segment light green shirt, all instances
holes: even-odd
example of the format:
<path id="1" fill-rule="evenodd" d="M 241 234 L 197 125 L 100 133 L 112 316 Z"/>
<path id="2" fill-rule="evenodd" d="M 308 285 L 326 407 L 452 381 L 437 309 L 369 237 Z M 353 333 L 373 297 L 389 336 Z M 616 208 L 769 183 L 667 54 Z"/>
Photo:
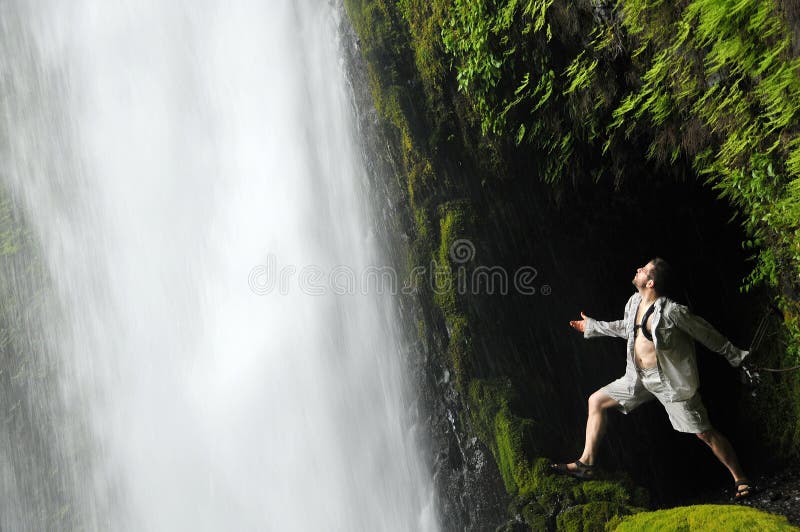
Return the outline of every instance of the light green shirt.
<path id="1" fill-rule="evenodd" d="M 722 354 L 732 366 L 738 367 L 749 353 L 736 347 L 706 321 L 690 312 L 686 306 L 677 303 L 665 297 L 660 297 L 654 303 L 655 307 L 652 317 L 652 334 L 662 381 L 669 390 L 667 398 L 672 401 L 686 401 L 695 394 L 699 383 L 694 340 L 698 341 L 710 350 Z M 624 319 L 610 322 L 605 322 L 586 317 L 584 337 L 589 338 L 609 336 L 627 339 L 627 359 L 626 374 L 632 393 L 638 378 L 634 352 L 635 328 L 636 313 L 642 296 L 637 292 L 632 295 L 625 306 Z"/>

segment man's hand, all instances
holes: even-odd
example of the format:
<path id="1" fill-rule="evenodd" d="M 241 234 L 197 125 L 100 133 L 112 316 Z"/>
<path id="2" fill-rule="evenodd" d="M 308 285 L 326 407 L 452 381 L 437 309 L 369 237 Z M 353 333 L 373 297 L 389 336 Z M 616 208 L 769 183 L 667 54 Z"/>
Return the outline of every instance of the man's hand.
<path id="1" fill-rule="evenodd" d="M 570 326 L 575 329 L 582 333 L 585 333 L 585 328 L 587 316 L 582 312 L 580 312 L 582 320 L 569 321 Z"/>

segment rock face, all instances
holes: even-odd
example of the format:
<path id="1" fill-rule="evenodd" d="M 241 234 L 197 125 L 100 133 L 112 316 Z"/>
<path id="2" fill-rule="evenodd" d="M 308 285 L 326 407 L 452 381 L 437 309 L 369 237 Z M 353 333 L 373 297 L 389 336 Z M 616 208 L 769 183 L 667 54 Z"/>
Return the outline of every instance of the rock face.
<path id="1" fill-rule="evenodd" d="M 457 9 L 450 1 L 344 0 L 353 29 L 345 28 L 349 64 L 370 175 L 377 220 L 393 264 L 415 288 L 400 298 L 406 331 L 418 340 L 409 350 L 407 362 L 420 395 L 416 408 L 421 433 L 430 434 L 431 464 L 436 484 L 443 527 L 448 530 L 525 529 L 595 529 L 613 517 L 638 511 L 643 507 L 686 503 L 707 486 L 728 485 L 727 474 L 698 440 L 673 432 L 661 407 L 649 403 L 626 417 L 612 412 L 600 459 L 609 473 L 603 480 L 581 484 L 547 474 L 548 460 L 574 460 L 582 447 L 587 395 L 624 372 L 624 346 L 611 340 L 586 342 L 566 326 L 581 311 L 600 319 L 620 319 L 635 269 L 654 256 L 665 257 L 682 276 L 683 300 L 741 347 L 748 345 L 770 294 L 738 290 L 750 267 L 740 243 L 747 238 L 737 224 L 728 223 L 740 206 L 722 200 L 695 175 L 689 156 L 657 161 L 647 157 L 652 136 L 647 131 L 611 146 L 609 153 L 576 132 L 567 154 L 551 142 L 583 127 L 576 122 L 599 118 L 566 96 L 546 110 L 553 121 L 537 125 L 540 139 L 517 138 L 488 130 L 450 64 L 441 23 Z M 757 455 L 790 456 L 798 403 L 795 380 L 769 381 L 754 399 L 738 383 L 736 374 L 723 359 L 699 348 L 702 394 L 714 424 L 733 441 L 749 470 L 760 466 Z M 611 7 L 579 2 L 573 18 L 565 1 L 542 9 L 552 38 L 530 38 L 550 54 L 555 82 L 569 64 L 564 58 L 589 46 L 578 36 L 590 34 L 597 25 L 618 23 Z M 642 80 L 622 42 L 605 60 L 603 79 L 586 89 L 620 94 Z M 782 361 L 767 347 L 761 360 L 778 365 Z M 780 419 L 770 413 L 776 404 L 793 415 Z M 773 338 L 786 337 L 785 326 L 775 322 Z M 505 119 L 519 118 L 520 108 L 514 106 Z M 503 71 L 494 91 L 505 90 Z M 524 39 L 511 25 L 509 39 Z M 509 17 L 523 17 L 509 7 Z"/>
<path id="2" fill-rule="evenodd" d="M 476 438 L 459 426 L 462 407 L 451 376 L 451 370 L 443 355 L 446 351 L 447 337 L 435 328 L 435 319 L 427 314 L 416 293 L 401 293 L 398 299 L 408 338 L 418 338 L 408 349 L 406 362 L 415 388 L 419 394 L 412 414 L 418 421 L 419 431 L 427 441 L 426 448 L 433 450 L 428 459 L 435 485 L 442 524 L 445 530 L 483 530 L 493 528 L 505 518 L 508 497 L 490 451 Z M 341 27 L 348 71 L 352 84 L 364 156 L 368 166 L 370 181 L 368 185 L 373 205 L 380 206 L 373 214 L 390 262 L 405 282 L 411 279 L 409 268 L 409 233 L 414 230 L 406 193 L 396 176 L 403 171 L 396 161 L 397 154 L 374 107 L 367 75 L 368 70 L 361 54 L 358 38 L 345 18 Z"/>

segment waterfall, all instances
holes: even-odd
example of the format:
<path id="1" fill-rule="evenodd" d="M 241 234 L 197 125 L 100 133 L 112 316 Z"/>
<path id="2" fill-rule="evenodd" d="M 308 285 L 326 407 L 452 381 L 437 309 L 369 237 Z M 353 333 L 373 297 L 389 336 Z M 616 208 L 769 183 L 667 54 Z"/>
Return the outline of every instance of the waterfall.
<path id="1" fill-rule="evenodd" d="M 373 232 L 366 171 L 358 151 L 352 95 L 347 84 L 339 29 L 344 12 L 338 2 L 321 0 L 220 1 L 90 0 L 9 0 L 0 4 L 2 134 L 0 174 L 14 220 L 22 220 L 32 248 L 22 260 L 10 250 L 4 257 L 4 282 L 14 296 L 4 303 L 4 328 L 28 340 L 4 351 L 1 385 L 0 530 L 438 530 L 430 477 L 409 411 L 412 394 L 403 372 L 404 345 L 391 292 L 363 281 L 384 256 Z M 356 288 L 333 283 L 332 271 L 352 273 Z M 35 306 L 25 305 L 32 292 L 43 293 Z M 41 281 L 29 280 L 38 266 Z"/>

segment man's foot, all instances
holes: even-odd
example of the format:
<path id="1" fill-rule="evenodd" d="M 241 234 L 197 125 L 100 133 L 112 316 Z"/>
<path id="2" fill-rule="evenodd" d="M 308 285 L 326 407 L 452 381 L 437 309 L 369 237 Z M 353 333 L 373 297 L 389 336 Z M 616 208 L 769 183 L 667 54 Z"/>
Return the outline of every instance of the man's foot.
<path id="1" fill-rule="evenodd" d="M 735 492 L 733 497 L 734 501 L 739 501 L 747 499 L 755 493 L 755 488 L 749 480 L 745 479 L 741 479 L 735 482 Z"/>
<path id="2" fill-rule="evenodd" d="M 582 480 L 589 480 L 595 478 L 595 470 L 593 465 L 587 465 L 577 459 L 575 462 L 567 464 L 551 464 L 551 470 L 556 473 L 569 475 Z"/>

